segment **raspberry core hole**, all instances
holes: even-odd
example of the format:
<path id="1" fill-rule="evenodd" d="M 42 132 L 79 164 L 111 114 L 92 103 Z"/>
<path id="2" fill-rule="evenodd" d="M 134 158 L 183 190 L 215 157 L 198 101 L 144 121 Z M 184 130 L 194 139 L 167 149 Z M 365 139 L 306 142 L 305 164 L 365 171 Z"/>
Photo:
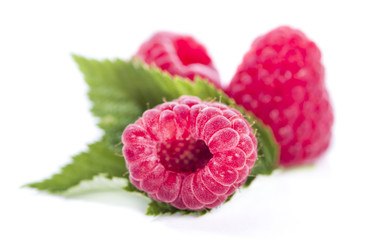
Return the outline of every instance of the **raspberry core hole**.
<path id="1" fill-rule="evenodd" d="M 203 168 L 209 161 L 213 156 L 208 147 L 203 140 L 196 140 L 192 138 L 184 140 L 176 140 L 169 142 L 162 142 L 157 145 L 157 154 L 160 160 L 161 164 L 168 170 L 178 172 L 182 172 L 191 173 Z"/>
<path id="2" fill-rule="evenodd" d="M 211 61 L 210 57 L 208 56 L 204 47 L 191 38 L 178 38 L 174 43 L 176 50 L 176 52 L 179 58 L 184 65 L 190 65 L 188 64 L 198 63 L 206 65 L 210 65 Z"/>

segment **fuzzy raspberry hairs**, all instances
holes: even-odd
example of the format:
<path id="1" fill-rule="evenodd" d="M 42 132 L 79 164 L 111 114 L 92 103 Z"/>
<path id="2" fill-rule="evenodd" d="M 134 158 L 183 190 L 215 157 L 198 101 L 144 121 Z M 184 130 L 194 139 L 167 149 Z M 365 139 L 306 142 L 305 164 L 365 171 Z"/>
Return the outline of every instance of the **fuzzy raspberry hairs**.
<path id="1" fill-rule="evenodd" d="M 175 101 L 164 103 L 144 112 L 143 116 L 133 124 L 128 125 L 123 134 L 122 139 L 124 144 L 123 151 L 130 176 L 130 181 L 140 190 L 144 191 L 152 198 L 157 201 L 167 202 L 180 209 L 199 210 L 216 207 L 226 200 L 228 196 L 232 195 L 239 186 L 243 185 L 257 158 L 257 141 L 249 124 L 238 111 L 220 103 L 203 102 L 199 98 L 190 96 L 183 96 Z"/>

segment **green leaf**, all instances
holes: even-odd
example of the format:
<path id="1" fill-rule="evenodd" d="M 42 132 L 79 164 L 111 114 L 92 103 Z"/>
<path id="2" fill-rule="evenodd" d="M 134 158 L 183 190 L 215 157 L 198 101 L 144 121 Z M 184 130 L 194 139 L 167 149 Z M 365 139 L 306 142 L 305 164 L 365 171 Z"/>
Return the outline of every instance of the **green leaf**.
<path id="1" fill-rule="evenodd" d="M 99 126 L 105 133 L 103 139 L 97 143 L 90 145 L 88 151 L 73 158 L 73 162 L 62 169 L 62 172 L 40 183 L 29 184 L 29 186 L 52 192 L 64 191 L 78 184 L 82 181 L 91 179 L 97 175 L 103 174 L 108 177 L 122 177 L 128 179 L 128 175 L 122 175 L 127 171 L 122 157 L 118 157 L 121 152 L 119 144 L 123 130 L 128 124 L 137 120 L 144 111 L 166 101 L 172 100 L 184 95 L 192 95 L 197 96 L 204 100 L 214 99 L 237 109 L 250 118 L 256 131 L 259 144 L 259 156 L 255 166 L 245 185 L 248 186 L 257 174 L 270 174 L 276 166 L 279 150 L 271 131 L 269 127 L 265 126 L 250 113 L 245 111 L 220 90 L 215 88 L 215 86 L 196 76 L 194 82 L 178 77 L 172 77 L 167 73 L 155 67 L 150 67 L 134 60 L 126 62 L 118 59 L 113 61 L 106 60 L 102 61 L 92 60 L 77 56 L 73 56 L 84 76 L 89 88 L 89 97 L 93 103 L 92 113 L 100 119 Z M 147 211 L 147 215 L 172 214 L 179 212 L 183 214 L 205 214 L 207 210 L 199 212 L 180 210 L 166 203 L 160 203 L 152 200 Z M 124 190 L 139 192 L 129 181 Z"/>
<path id="2" fill-rule="evenodd" d="M 61 193 L 62 196 L 70 197 L 82 194 L 83 193 L 89 193 L 93 191 L 106 191 L 115 190 L 120 191 L 124 188 L 123 187 L 127 185 L 128 180 L 122 177 L 114 177 L 108 178 L 108 176 L 104 174 L 100 174 L 95 176 L 91 179 L 89 180 L 83 180 L 77 185 L 68 189 L 68 190 Z"/>
<path id="3" fill-rule="evenodd" d="M 150 203 L 146 213 L 148 215 L 153 215 L 155 216 L 163 214 L 168 214 L 172 215 L 176 213 L 180 213 L 183 215 L 192 215 L 196 214 L 199 216 L 200 216 L 204 215 L 212 210 L 208 209 L 200 211 L 182 210 L 176 208 L 169 204 L 162 202 L 153 201 Z"/>
<path id="4" fill-rule="evenodd" d="M 77 185 L 83 181 L 92 180 L 96 176 L 100 174 L 105 174 L 106 178 L 119 177 L 123 178 L 123 174 L 127 171 L 123 157 L 117 156 L 116 155 L 113 150 L 107 143 L 104 138 L 102 140 L 90 145 L 88 151 L 79 154 L 73 157 L 73 162 L 62 168 L 60 173 L 53 175 L 52 177 L 41 182 L 33 183 L 26 186 L 53 193 L 61 193 Z"/>
<path id="5" fill-rule="evenodd" d="M 278 158 L 279 148 L 273 136 L 271 129 L 265 125 L 251 113 L 246 111 L 240 106 L 236 105 L 234 100 L 230 98 L 224 93 L 213 85 L 198 77 L 196 77 L 194 82 L 178 77 L 172 77 L 167 73 L 155 67 L 149 67 L 138 61 L 132 61 L 126 62 L 118 59 L 113 61 L 106 60 L 102 61 L 92 60 L 78 56 L 74 56 L 74 58 L 85 77 L 86 81 L 90 86 L 90 90 L 89 95 L 94 104 L 93 113 L 102 119 L 109 115 L 110 119 L 115 119 L 125 123 L 117 130 L 121 132 L 127 124 L 135 121 L 144 111 L 161 103 L 165 100 L 169 101 L 177 98 L 183 95 L 192 95 L 200 97 L 202 99 L 214 99 L 230 106 L 238 109 L 245 115 L 250 117 L 249 121 L 254 123 L 253 127 L 257 132 L 257 136 L 260 147 L 259 156 L 259 163 L 269 167 L 261 167 L 262 170 L 261 174 L 271 174 L 271 166 L 275 165 Z M 118 112 L 108 112 L 107 108 L 99 108 L 96 106 L 105 100 L 112 109 L 119 109 L 123 106 L 131 105 L 132 114 L 130 115 L 121 111 L 121 118 Z M 98 95 L 97 92 L 106 94 Z"/>

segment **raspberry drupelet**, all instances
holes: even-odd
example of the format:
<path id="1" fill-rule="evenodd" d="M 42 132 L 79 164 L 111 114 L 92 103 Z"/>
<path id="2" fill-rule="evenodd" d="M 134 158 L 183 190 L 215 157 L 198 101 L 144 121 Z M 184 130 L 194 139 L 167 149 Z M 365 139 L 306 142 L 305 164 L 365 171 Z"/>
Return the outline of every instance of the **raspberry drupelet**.
<path id="1" fill-rule="evenodd" d="M 205 102 L 196 97 L 190 96 L 181 96 L 179 99 L 161 104 L 152 109 L 145 111 L 142 116 L 133 124 L 128 125 L 122 134 L 123 151 L 131 183 L 140 190 L 146 192 L 148 196 L 157 201 L 169 203 L 179 209 L 200 210 L 216 207 L 226 200 L 228 196 L 233 194 L 237 188 L 244 184 L 257 158 L 257 141 L 251 127 L 240 112 L 223 104 L 215 102 Z"/>
<path id="2" fill-rule="evenodd" d="M 158 67 L 174 76 L 176 75 L 194 80 L 195 75 L 208 80 L 220 88 L 220 78 L 218 72 L 214 66 L 213 62 L 207 52 L 206 48 L 192 37 L 169 32 L 158 32 L 147 41 L 142 44 L 135 56 L 137 58 L 148 64 L 154 64 Z"/>
<path id="3" fill-rule="evenodd" d="M 271 127 L 277 140 L 281 146 L 280 165 L 290 166 L 308 163 L 315 161 L 317 157 L 328 148 L 331 137 L 331 130 L 333 122 L 333 113 L 328 93 L 325 87 L 324 76 L 324 68 L 321 62 L 321 53 L 316 44 L 308 39 L 301 31 L 284 26 L 275 29 L 255 40 L 244 58 L 226 91 L 228 95 L 253 113 Z"/>

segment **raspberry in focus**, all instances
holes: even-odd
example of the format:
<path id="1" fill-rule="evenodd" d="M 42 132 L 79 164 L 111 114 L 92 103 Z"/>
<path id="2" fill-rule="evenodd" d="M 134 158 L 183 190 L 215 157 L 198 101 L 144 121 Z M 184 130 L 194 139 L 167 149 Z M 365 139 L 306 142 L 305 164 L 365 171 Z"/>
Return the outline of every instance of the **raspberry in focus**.
<path id="1" fill-rule="evenodd" d="M 325 87 L 324 76 L 324 68 L 321 62 L 321 53 L 316 44 L 308 39 L 301 31 L 284 26 L 276 29 L 256 39 L 253 43 L 250 50 L 245 54 L 244 58 L 226 91 L 228 95 L 235 99 L 240 104 L 252 112 L 272 128 L 275 136 L 281 147 L 280 165 L 289 166 L 313 162 L 323 152 L 328 148 L 331 137 L 331 129 L 333 121 L 333 113 L 328 93 Z"/>
<path id="2" fill-rule="evenodd" d="M 122 134 L 123 152 L 129 173 L 129 179 L 138 189 L 147 193 L 149 197 L 157 201 L 169 203 L 179 209 L 200 210 L 216 207 L 225 201 L 227 197 L 233 194 L 237 188 L 244 184 L 257 158 L 257 145 L 252 128 L 240 112 L 223 104 L 215 102 L 205 102 L 196 97 L 190 96 L 183 96 L 179 99 L 161 104 L 152 109 L 145 111 L 142 116 L 133 124 L 128 125 Z"/>
<path id="3" fill-rule="evenodd" d="M 142 44 L 135 56 L 148 64 L 154 64 L 158 67 L 168 72 L 173 76 L 177 75 L 183 77 L 193 80 L 196 75 L 208 80 L 220 88 L 220 77 L 212 61 L 207 52 L 206 48 L 200 43 L 190 36 L 181 35 L 169 32 L 158 32 L 147 41 Z"/>

